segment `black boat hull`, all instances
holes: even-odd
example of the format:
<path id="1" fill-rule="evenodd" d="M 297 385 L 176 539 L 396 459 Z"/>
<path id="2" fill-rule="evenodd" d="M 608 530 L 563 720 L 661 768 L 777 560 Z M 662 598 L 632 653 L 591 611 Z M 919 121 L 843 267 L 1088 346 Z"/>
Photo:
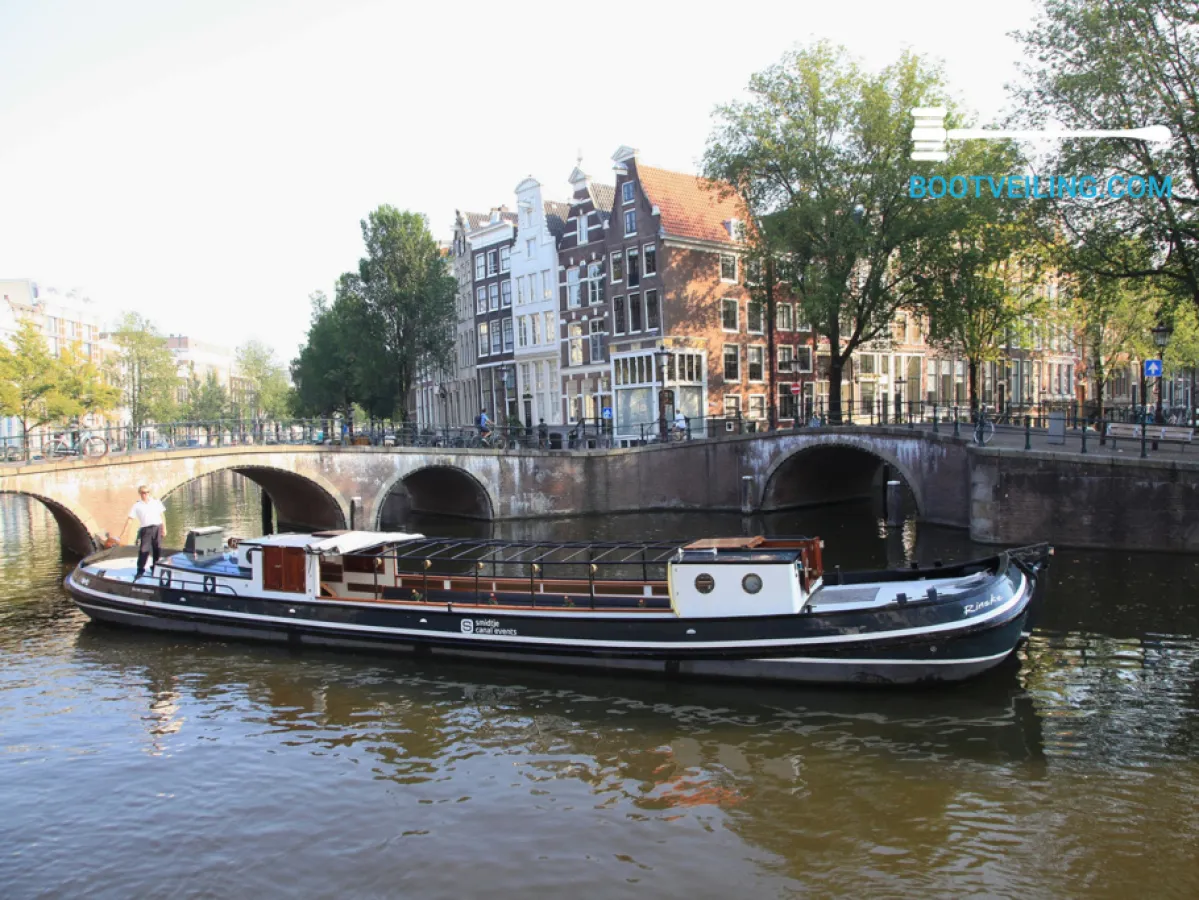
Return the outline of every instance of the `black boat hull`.
<path id="1" fill-rule="evenodd" d="M 998 574 L 972 601 L 913 603 L 909 609 L 746 620 L 690 620 L 673 617 L 557 615 L 469 608 L 357 605 L 238 598 L 162 587 L 150 581 L 136 587 L 72 573 L 65 584 L 82 610 L 95 620 L 128 626 L 230 639 L 249 639 L 339 649 L 444 655 L 485 660 L 725 679 L 834 684 L 908 684 L 961 681 L 999 665 L 1015 651 L 1024 631 L 1037 580 L 1014 568 Z"/>

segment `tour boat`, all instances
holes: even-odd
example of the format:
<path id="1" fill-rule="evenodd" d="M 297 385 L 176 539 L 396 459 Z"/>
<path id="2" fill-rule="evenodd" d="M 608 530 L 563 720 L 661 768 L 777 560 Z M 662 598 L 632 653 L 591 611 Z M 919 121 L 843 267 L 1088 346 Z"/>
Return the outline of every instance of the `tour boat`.
<path id="1" fill-rule="evenodd" d="M 225 539 L 220 527 L 190 530 L 184 550 L 164 557 L 153 571 L 135 579 L 134 547 L 118 547 L 85 558 L 64 582 L 79 607 L 93 619 L 147 628 L 353 649 L 394 649 L 437 657 L 442 654 L 531 663 L 636 670 L 665 675 L 821 683 L 909 683 L 963 680 L 997 666 L 1014 652 L 1026 634 L 1052 549 L 1044 544 L 1001 551 L 987 558 L 952 565 L 849 573 L 823 571 L 823 540 L 803 537 L 714 538 L 685 542 L 521 542 L 352 531 Z"/>

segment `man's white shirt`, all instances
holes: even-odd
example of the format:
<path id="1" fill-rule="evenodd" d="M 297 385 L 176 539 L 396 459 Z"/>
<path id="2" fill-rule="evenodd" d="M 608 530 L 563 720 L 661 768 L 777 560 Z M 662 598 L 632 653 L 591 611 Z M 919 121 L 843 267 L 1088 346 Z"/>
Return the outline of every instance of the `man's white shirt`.
<path id="1" fill-rule="evenodd" d="M 140 500 L 133 505 L 127 518 L 137 519 L 140 528 L 163 524 L 163 514 L 165 510 L 163 504 L 156 497 L 148 500 Z"/>

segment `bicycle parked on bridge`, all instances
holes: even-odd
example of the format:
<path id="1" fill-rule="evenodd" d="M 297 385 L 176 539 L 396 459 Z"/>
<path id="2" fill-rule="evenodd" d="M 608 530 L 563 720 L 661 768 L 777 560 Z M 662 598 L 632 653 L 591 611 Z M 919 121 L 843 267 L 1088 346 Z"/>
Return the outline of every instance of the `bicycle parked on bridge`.
<path id="1" fill-rule="evenodd" d="M 106 438 L 86 432 L 75 431 L 56 435 L 45 454 L 49 459 L 59 459 L 75 456 L 98 458 L 106 455 L 109 451 L 109 445 Z"/>
<path id="2" fill-rule="evenodd" d="M 994 438 L 995 432 L 995 424 L 987 418 L 986 407 L 981 407 L 975 419 L 973 438 L 974 443 L 979 446 L 985 446 Z"/>

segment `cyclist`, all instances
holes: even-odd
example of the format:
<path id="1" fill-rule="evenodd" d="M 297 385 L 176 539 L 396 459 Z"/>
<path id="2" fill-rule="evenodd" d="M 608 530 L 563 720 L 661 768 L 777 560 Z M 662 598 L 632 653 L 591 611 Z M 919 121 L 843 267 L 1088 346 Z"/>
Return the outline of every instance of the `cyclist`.
<path id="1" fill-rule="evenodd" d="M 679 441 L 683 440 L 688 430 L 688 425 L 686 416 L 680 411 L 675 414 L 673 427 L 671 436 L 674 441 Z"/>
<path id="2" fill-rule="evenodd" d="M 994 427 L 992 423 L 988 421 L 986 414 L 986 406 L 980 406 L 978 413 L 975 419 L 974 438 L 975 443 L 980 446 L 984 445 L 991 440 L 994 435 Z"/>
<path id="3" fill-rule="evenodd" d="M 492 434 L 492 424 L 487 414 L 485 409 L 481 409 L 476 421 L 476 425 L 479 431 L 479 436 L 480 442 L 489 445 Z"/>

